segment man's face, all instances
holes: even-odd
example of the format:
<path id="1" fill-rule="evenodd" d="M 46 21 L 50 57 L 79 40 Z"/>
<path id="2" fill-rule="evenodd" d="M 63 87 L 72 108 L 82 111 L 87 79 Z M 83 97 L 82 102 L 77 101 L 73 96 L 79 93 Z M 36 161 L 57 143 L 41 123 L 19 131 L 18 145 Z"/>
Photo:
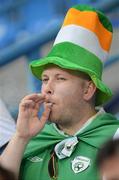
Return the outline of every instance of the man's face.
<path id="1" fill-rule="evenodd" d="M 72 119 L 74 119 L 79 115 L 82 108 L 85 108 L 83 107 L 84 103 L 84 93 L 87 83 L 86 85 L 87 80 L 85 80 L 79 76 L 72 73 L 72 71 L 66 70 L 64 70 L 56 66 L 53 66 L 46 69 L 45 69 L 42 75 L 42 88 L 41 92 L 46 95 L 47 103 L 50 102 L 53 104 L 52 107 L 49 119 L 50 121 L 61 124 L 63 123 L 70 125 L 72 125 L 69 123 L 72 123 Z"/>
<path id="2" fill-rule="evenodd" d="M 119 180 L 119 157 L 115 155 L 115 156 L 112 157 L 105 161 L 102 166 L 101 169 L 102 180 Z"/>

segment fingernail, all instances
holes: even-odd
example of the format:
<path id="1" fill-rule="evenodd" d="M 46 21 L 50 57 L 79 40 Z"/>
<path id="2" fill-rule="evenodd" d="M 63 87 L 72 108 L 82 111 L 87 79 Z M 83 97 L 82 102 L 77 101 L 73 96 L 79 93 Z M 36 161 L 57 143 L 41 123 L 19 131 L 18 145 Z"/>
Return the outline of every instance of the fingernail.
<path id="1" fill-rule="evenodd" d="M 45 98 L 45 95 L 44 95 L 40 93 L 36 94 L 41 97 Z"/>

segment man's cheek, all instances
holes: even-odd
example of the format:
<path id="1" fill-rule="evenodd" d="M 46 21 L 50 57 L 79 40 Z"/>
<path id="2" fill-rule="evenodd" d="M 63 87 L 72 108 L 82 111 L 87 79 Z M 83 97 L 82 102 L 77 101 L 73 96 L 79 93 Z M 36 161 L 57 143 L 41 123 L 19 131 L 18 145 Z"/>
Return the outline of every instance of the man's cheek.
<path id="1" fill-rule="evenodd" d="M 74 94 L 72 90 L 70 89 L 66 89 L 65 91 L 65 88 L 62 92 L 61 90 L 59 91 L 58 89 L 57 94 L 58 96 L 59 94 L 59 96 L 64 98 L 65 96 L 67 98 L 68 96 L 68 98 Z"/>

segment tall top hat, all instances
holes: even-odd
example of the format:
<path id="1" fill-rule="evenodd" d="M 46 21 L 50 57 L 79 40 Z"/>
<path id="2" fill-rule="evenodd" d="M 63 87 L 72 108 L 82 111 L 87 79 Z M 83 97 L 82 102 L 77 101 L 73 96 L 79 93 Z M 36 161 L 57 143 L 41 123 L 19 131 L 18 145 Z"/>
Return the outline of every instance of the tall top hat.
<path id="1" fill-rule="evenodd" d="M 57 36 L 53 46 L 51 50 L 47 56 L 41 59 L 33 61 L 30 65 L 32 72 L 36 77 L 40 79 L 43 71 L 46 65 L 50 64 L 54 64 L 64 69 L 69 69 L 77 71 L 81 71 L 89 75 L 92 80 L 97 88 L 96 105 L 100 105 L 104 103 L 109 100 L 112 95 L 111 90 L 103 83 L 101 79 L 102 75 L 103 64 L 107 59 L 108 53 L 110 48 L 112 37 L 112 26 L 109 20 L 104 14 L 97 10 L 87 5 L 76 5 L 69 9 L 64 20 L 64 22 Z"/>

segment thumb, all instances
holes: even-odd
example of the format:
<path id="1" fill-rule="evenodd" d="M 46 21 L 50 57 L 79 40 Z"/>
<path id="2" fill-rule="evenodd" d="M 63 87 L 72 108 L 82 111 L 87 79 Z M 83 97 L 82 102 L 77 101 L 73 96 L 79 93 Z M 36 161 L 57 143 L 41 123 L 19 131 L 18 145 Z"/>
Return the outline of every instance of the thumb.
<path id="1" fill-rule="evenodd" d="M 49 118 L 51 112 L 52 104 L 53 103 L 50 103 L 46 105 L 44 109 L 44 111 L 40 119 L 40 123 L 42 127 L 44 126 L 46 122 Z"/>

